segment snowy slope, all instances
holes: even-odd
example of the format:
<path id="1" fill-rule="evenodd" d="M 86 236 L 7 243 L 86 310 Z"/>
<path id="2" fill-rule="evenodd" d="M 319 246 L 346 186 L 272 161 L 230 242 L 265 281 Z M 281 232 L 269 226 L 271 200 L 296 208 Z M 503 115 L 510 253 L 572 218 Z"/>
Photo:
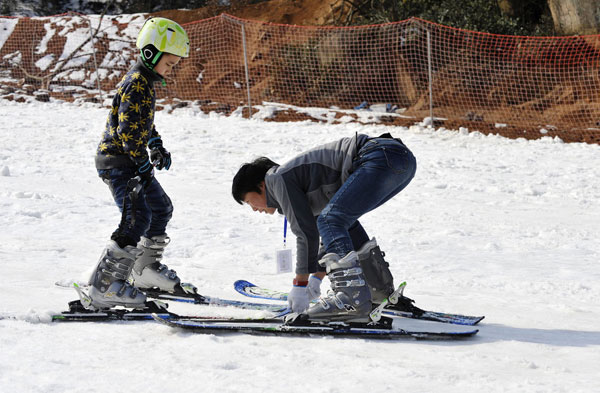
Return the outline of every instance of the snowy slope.
<path id="1" fill-rule="evenodd" d="M 187 8 L 193 9 L 205 6 L 207 1 L 205 0 L 172 0 L 163 2 L 139 0 L 119 0 L 115 1 L 99 0 L 55 0 L 51 1 L 29 0 L 4 0 L 0 5 L 0 12 L 5 15 L 22 16 L 42 16 L 62 14 L 70 11 L 88 14 L 92 13 L 99 14 L 105 11 L 109 15 L 113 15 L 143 12 L 156 12 L 164 10 Z M 219 5 L 229 5 L 229 0 L 220 0 Z"/>
<path id="2" fill-rule="evenodd" d="M 536 141 L 512 140 L 475 133 L 430 130 L 424 127 L 398 128 L 355 124 L 275 123 L 205 115 L 190 108 L 157 113 L 156 125 L 175 161 L 170 172 L 156 174 L 175 204 L 175 213 L 168 231 L 172 239 L 164 260 L 185 280 L 196 283 L 204 294 L 239 299 L 231 284 L 240 277 L 275 289 L 288 290 L 291 274 L 275 275 L 274 253 L 281 247 L 283 217 L 256 214 L 230 197 L 231 178 L 241 164 L 262 154 L 280 162 L 319 143 L 360 132 L 375 136 L 388 131 L 402 138 L 418 157 L 417 177 L 404 192 L 362 220 L 366 230 L 380 242 L 397 280 L 408 280 L 407 294 L 425 308 L 486 315 L 477 338 L 457 343 L 405 341 L 382 342 L 353 339 L 334 339 L 191 335 L 150 322 L 135 324 L 38 324 L 75 297 L 74 291 L 55 288 L 53 282 L 65 279 L 86 280 L 120 216 L 106 187 L 96 176 L 92 158 L 108 111 L 98 107 L 0 101 L 0 233 L 0 315 L 18 316 L 18 320 L 0 320 L 0 392 L 183 392 L 442 392 L 600 392 L 600 287 L 598 239 L 600 235 L 600 145 L 566 144 L 548 138 Z M 174 310 L 213 315 L 254 315 L 244 311 L 175 305 Z"/>

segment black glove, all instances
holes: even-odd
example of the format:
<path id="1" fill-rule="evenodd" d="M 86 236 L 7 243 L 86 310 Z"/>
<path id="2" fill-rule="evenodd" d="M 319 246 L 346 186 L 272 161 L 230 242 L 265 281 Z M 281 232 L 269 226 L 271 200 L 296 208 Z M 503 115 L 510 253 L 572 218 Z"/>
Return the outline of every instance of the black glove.
<path id="1" fill-rule="evenodd" d="M 171 154 L 163 146 L 161 138 L 153 138 L 149 141 L 148 145 L 151 150 L 150 155 L 150 160 L 154 163 L 156 163 L 156 168 L 160 170 L 164 169 L 169 170 L 171 163 Z"/>
<path id="2" fill-rule="evenodd" d="M 136 171 L 136 176 L 139 176 L 141 180 L 140 182 L 145 190 L 152 182 L 154 174 L 153 166 L 147 158 L 145 160 L 138 164 Z"/>

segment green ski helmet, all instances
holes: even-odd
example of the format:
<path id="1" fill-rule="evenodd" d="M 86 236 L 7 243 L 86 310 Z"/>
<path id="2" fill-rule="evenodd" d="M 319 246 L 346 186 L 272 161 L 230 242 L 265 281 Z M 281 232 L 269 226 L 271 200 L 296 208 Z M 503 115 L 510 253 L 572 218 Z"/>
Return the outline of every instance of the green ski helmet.
<path id="1" fill-rule="evenodd" d="M 177 23 L 169 19 L 158 17 L 147 19 L 138 35 L 136 46 L 141 50 L 141 58 L 148 67 L 152 69 L 157 65 L 163 53 L 169 53 L 181 57 L 189 57 L 189 39 L 187 34 L 183 28 Z"/>

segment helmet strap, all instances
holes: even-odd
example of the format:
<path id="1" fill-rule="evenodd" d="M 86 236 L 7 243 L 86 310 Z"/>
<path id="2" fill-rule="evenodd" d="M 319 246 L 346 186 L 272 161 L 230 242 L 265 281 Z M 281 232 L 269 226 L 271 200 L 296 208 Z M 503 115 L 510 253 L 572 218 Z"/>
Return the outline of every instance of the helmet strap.
<path id="1" fill-rule="evenodd" d="M 141 57 L 144 63 L 149 69 L 153 70 L 158 63 L 162 57 L 163 53 L 150 44 L 141 49 Z"/>

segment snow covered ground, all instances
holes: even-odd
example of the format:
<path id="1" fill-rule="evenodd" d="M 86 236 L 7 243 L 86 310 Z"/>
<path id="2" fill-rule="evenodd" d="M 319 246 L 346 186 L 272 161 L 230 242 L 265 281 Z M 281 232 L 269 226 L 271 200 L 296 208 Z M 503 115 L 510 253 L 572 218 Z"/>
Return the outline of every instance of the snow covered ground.
<path id="1" fill-rule="evenodd" d="M 512 140 L 476 133 L 352 124 L 276 123 L 205 115 L 190 108 L 157 113 L 156 124 L 175 160 L 170 172 L 156 174 L 175 204 L 175 213 L 168 231 L 172 239 L 164 260 L 185 280 L 197 284 L 202 294 L 242 300 L 233 290 L 232 281 L 243 278 L 275 289 L 288 290 L 292 274 L 275 274 L 274 253 L 282 244 L 283 217 L 260 215 L 236 204 L 230 195 L 231 179 L 241 164 L 262 154 L 281 162 L 317 144 L 359 132 L 375 136 L 388 131 L 402 138 L 418 158 L 418 173 L 409 188 L 361 221 L 372 236 L 376 237 L 386 254 L 397 281 L 408 280 L 407 293 L 419 306 L 436 310 L 486 315 L 477 337 L 461 342 L 379 341 L 352 339 L 193 335 L 150 322 L 127 324 L 44 323 L 50 313 L 61 311 L 76 292 L 55 287 L 55 280 L 86 280 L 120 216 L 105 185 L 97 178 L 92 159 L 108 110 L 90 106 L 36 102 L 27 104 L 0 101 L 0 300 L 0 316 L 17 316 L 17 320 L 0 320 L 0 391 L 5 392 L 181 392 L 461 392 L 600 392 L 600 271 L 599 267 L 600 207 L 600 145 L 563 144 L 548 138 L 536 141 Z M 175 305 L 172 310 L 209 315 L 253 315 L 247 311 Z"/>

